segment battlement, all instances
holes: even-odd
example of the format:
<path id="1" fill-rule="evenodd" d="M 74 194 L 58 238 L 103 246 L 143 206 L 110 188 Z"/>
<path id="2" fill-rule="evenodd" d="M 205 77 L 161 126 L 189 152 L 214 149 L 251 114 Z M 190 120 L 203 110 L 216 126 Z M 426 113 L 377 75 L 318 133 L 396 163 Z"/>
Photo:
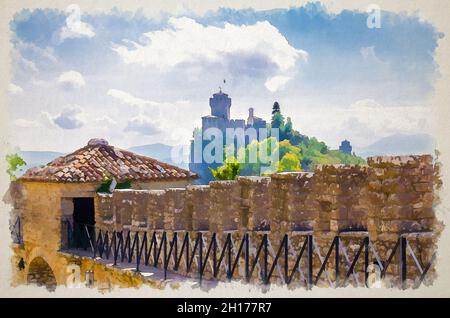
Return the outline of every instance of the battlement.
<path id="1" fill-rule="evenodd" d="M 231 98 L 226 94 L 221 91 L 219 93 L 215 93 L 211 99 L 210 97 L 209 104 L 211 108 L 211 115 L 223 118 L 229 121 L 230 117 Z"/>
<path id="2" fill-rule="evenodd" d="M 234 181 L 214 181 L 202 186 L 189 186 L 184 189 L 171 189 L 159 191 L 143 191 L 116 190 L 112 196 L 96 195 L 97 227 L 111 228 L 111 223 L 103 224 L 103 215 L 115 215 L 116 228 L 133 224 L 133 220 L 139 219 L 139 224 L 150 230 L 156 229 L 173 230 L 208 230 L 215 231 L 240 230 L 247 231 L 268 230 L 281 233 L 298 230 L 305 230 L 336 233 L 360 230 L 368 231 L 373 238 L 382 235 L 434 230 L 436 220 L 433 209 L 433 204 L 435 197 L 434 188 L 437 178 L 431 156 L 408 156 L 404 157 L 372 157 L 368 159 L 368 165 L 361 166 L 331 165 L 318 166 L 314 172 L 297 172 L 277 173 L 269 177 L 240 177 Z M 126 209 L 120 208 L 125 202 L 135 202 Z M 128 220 L 126 224 L 120 224 L 119 220 Z"/>

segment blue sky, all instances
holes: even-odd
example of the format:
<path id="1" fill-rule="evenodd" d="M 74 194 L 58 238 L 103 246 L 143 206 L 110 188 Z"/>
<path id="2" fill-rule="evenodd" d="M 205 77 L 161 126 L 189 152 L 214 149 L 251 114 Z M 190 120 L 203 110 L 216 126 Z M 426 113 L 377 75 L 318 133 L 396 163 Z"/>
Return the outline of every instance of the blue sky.
<path id="1" fill-rule="evenodd" d="M 381 11 L 381 28 L 367 28 L 367 12 L 343 11 L 337 14 L 330 13 L 318 2 L 301 7 L 256 11 L 252 9 L 239 10 L 223 8 L 202 15 L 186 14 L 180 16 L 162 15 L 158 19 L 147 17 L 141 11 L 126 12 L 115 10 L 85 14 L 75 5 L 64 10 L 25 10 L 18 12 L 11 23 L 13 51 L 11 55 L 13 68 L 10 87 L 11 111 L 15 145 L 24 150 L 43 150 L 70 151 L 85 144 L 91 137 L 104 137 L 117 146 L 126 147 L 149 143 L 187 144 L 194 126 L 200 126 L 200 117 L 209 113 L 208 98 L 226 78 L 224 89 L 233 98 L 232 117 L 246 119 L 248 107 L 254 107 L 257 116 L 269 118 L 272 104 L 276 100 L 280 102 L 284 115 L 292 117 L 294 124 L 301 132 L 315 136 L 335 147 L 345 137 L 357 146 L 364 146 L 388 135 L 400 133 L 424 133 L 429 127 L 427 101 L 433 93 L 433 82 L 439 74 L 434 58 L 434 52 L 441 34 L 430 24 L 416 17 Z"/>

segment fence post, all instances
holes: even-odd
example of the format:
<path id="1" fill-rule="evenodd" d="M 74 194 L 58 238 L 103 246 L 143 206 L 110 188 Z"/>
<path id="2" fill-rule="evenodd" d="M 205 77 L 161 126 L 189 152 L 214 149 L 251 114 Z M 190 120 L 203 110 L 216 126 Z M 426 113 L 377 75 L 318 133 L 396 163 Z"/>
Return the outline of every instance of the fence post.
<path id="1" fill-rule="evenodd" d="M 198 265 L 199 271 L 199 283 L 201 286 L 203 273 L 202 267 L 203 265 L 203 237 L 201 232 L 198 233 L 199 247 L 199 267 Z"/>
<path id="2" fill-rule="evenodd" d="M 174 242 L 173 244 L 174 248 L 174 267 L 177 262 L 178 258 L 178 232 L 174 232 L 173 238 Z"/>
<path id="3" fill-rule="evenodd" d="M 18 232 L 19 238 L 18 240 L 19 244 L 22 244 L 22 240 L 21 225 L 21 221 L 19 216 L 18 218 Z"/>
<path id="4" fill-rule="evenodd" d="M 284 281 L 286 285 L 288 281 L 289 262 L 289 252 L 288 248 L 289 244 L 288 240 L 289 240 L 288 234 L 285 234 L 284 241 L 284 248 L 285 252 L 284 259 Z"/>
<path id="5" fill-rule="evenodd" d="M 245 241 L 245 273 L 246 281 L 248 282 L 250 281 L 249 268 L 249 234 L 247 233 L 246 232 L 244 237 Z"/>
<path id="6" fill-rule="evenodd" d="M 163 258 L 164 276 L 164 280 L 168 279 L 167 278 L 167 269 L 168 265 L 167 256 L 167 232 L 165 231 L 163 232 L 163 236 L 162 238 L 163 242 L 161 242 L 163 245 Z"/>
<path id="7" fill-rule="evenodd" d="M 405 290 L 406 286 L 407 271 L 406 256 L 406 246 L 407 242 L 405 237 L 400 237 L 400 243 L 399 248 L 400 256 L 399 260 L 400 262 L 399 266 L 400 274 L 400 288 Z"/>
<path id="8" fill-rule="evenodd" d="M 228 233 L 227 237 L 228 247 L 228 262 L 227 273 L 227 277 L 230 281 L 232 277 L 231 273 L 232 261 L 232 240 L 231 233 Z"/>
<path id="9" fill-rule="evenodd" d="M 114 266 L 118 265 L 117 264 L 118 251 L 117 248 L 117 233 L 115 230 L 113 233 L 113 250 Z"/>
<path id="10" fill-rule="evenodd" d="M 369 262 L 369 237 L 365 237 L 364 240 L 364 284 L 367 288 L 368 273 L 367 268 L 368 270 Z"/>
<path id="11" fill-rule="evenodd" d="M 185 247 L 186 259 L 186 273 L 189 273 L 190 269 L 189 259 L 190 249 L 190 245 L 189 232 L 186 232 L 185 237 L 184 239 L 186 243 Z"/>
<path id="12" fill-rule="evenodd" d="M 139 266 L 141 255 L 140 256 L 139 239 L 139 232 L 135 232 L 136 238 L 136 271 L 139 272 Z"/>
<path id="13" fill-rule="evenodd" d="M 308 289 L 311 289 L 313 285 L 313 237 L 312 235 L 308 235 Z"/>
<path id="14" fill-rule="evenodd" d="M 340 265 L 340 256 L 339 252 L 340 244 L 340 240 L 339 236 L 336 236 L 335 239 L 335 288 L 338 288 L 340 283 Z"/>
<path id="15" fill-rule="evenodd" d="M 268 234 L 264 234 L 264 284 L 268 284 L 269 283 L 268 278 Z"/>

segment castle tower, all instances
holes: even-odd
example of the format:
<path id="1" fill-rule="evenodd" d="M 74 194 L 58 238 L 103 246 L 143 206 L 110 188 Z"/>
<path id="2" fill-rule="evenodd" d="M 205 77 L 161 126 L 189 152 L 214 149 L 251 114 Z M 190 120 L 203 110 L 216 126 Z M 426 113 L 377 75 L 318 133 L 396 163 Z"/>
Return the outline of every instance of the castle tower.
<path id="1" fill-rule="evenodd" d="M 349 141 L 348 140 L 344 140 L 343 142 L 342 140 L 340 147 L 339 145 L 339 150 L 347 154 L 351 154 L 352 152 L 352 147 Z"/>
<path id="2" fill-rule="evenodd" d="M 247 125 L 249 126 L 253 126 L 254 124 L 254 110 L 253 108 L 249 108 L 249 115 L 247 121 Z"/>
<path id="3" fill-rule="evenodd" d="M 219 90 L 219 92 L 214 94 L 212 98 L 210 98 L 209 102 L 211 109 L 211 115 L 214 116 L 226 119 L 226 120 L 230 120 L 230 116 L 231 98 L 228 97 L 228 95 Z"/>

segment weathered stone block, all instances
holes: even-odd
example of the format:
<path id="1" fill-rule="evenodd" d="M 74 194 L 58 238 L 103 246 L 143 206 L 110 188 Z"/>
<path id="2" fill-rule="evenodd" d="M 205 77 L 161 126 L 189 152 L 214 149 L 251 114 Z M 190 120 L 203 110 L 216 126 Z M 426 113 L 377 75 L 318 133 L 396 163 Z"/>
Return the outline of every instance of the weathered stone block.
<path id="1" fill-rule="evenodd" d="M 148 199 L 147 212 L 148 220 L 147 222 L 149 230 L 159 230 L 164 229 L 164 212 L 166 204 L 165 195 L 165 190 L 148 190 Z"/>
<path id="2" fill-rule="evenodd" d="M 186 188 L 187 192 L 188 208 L 192 210 L 192 222 L 193 230 L 199 231 L 204 230 L 209 230 L 210 226 L 209 217 L 209 208 L 211 204 L 210 191 L 210 186 L 197 186 L 191 185 Z"/>
<path id="3" fill-rule="evenodd" d="M 429 192 L 433 191 L 433 184 L 430 182 L 418 182 L 420 183 L 416 183 L 412 186 L 414 186 L 415 191 L 420 192 Z"/>
<path id="4" fill-rule="evenodd" d="M 412 212 L 413 210 L 411 206 L 403 206 L 393 205 L 391 206 L 386 206 L 381 209 L 379 217 L 382 219 L 408 219 L 412 218 Z"/>

